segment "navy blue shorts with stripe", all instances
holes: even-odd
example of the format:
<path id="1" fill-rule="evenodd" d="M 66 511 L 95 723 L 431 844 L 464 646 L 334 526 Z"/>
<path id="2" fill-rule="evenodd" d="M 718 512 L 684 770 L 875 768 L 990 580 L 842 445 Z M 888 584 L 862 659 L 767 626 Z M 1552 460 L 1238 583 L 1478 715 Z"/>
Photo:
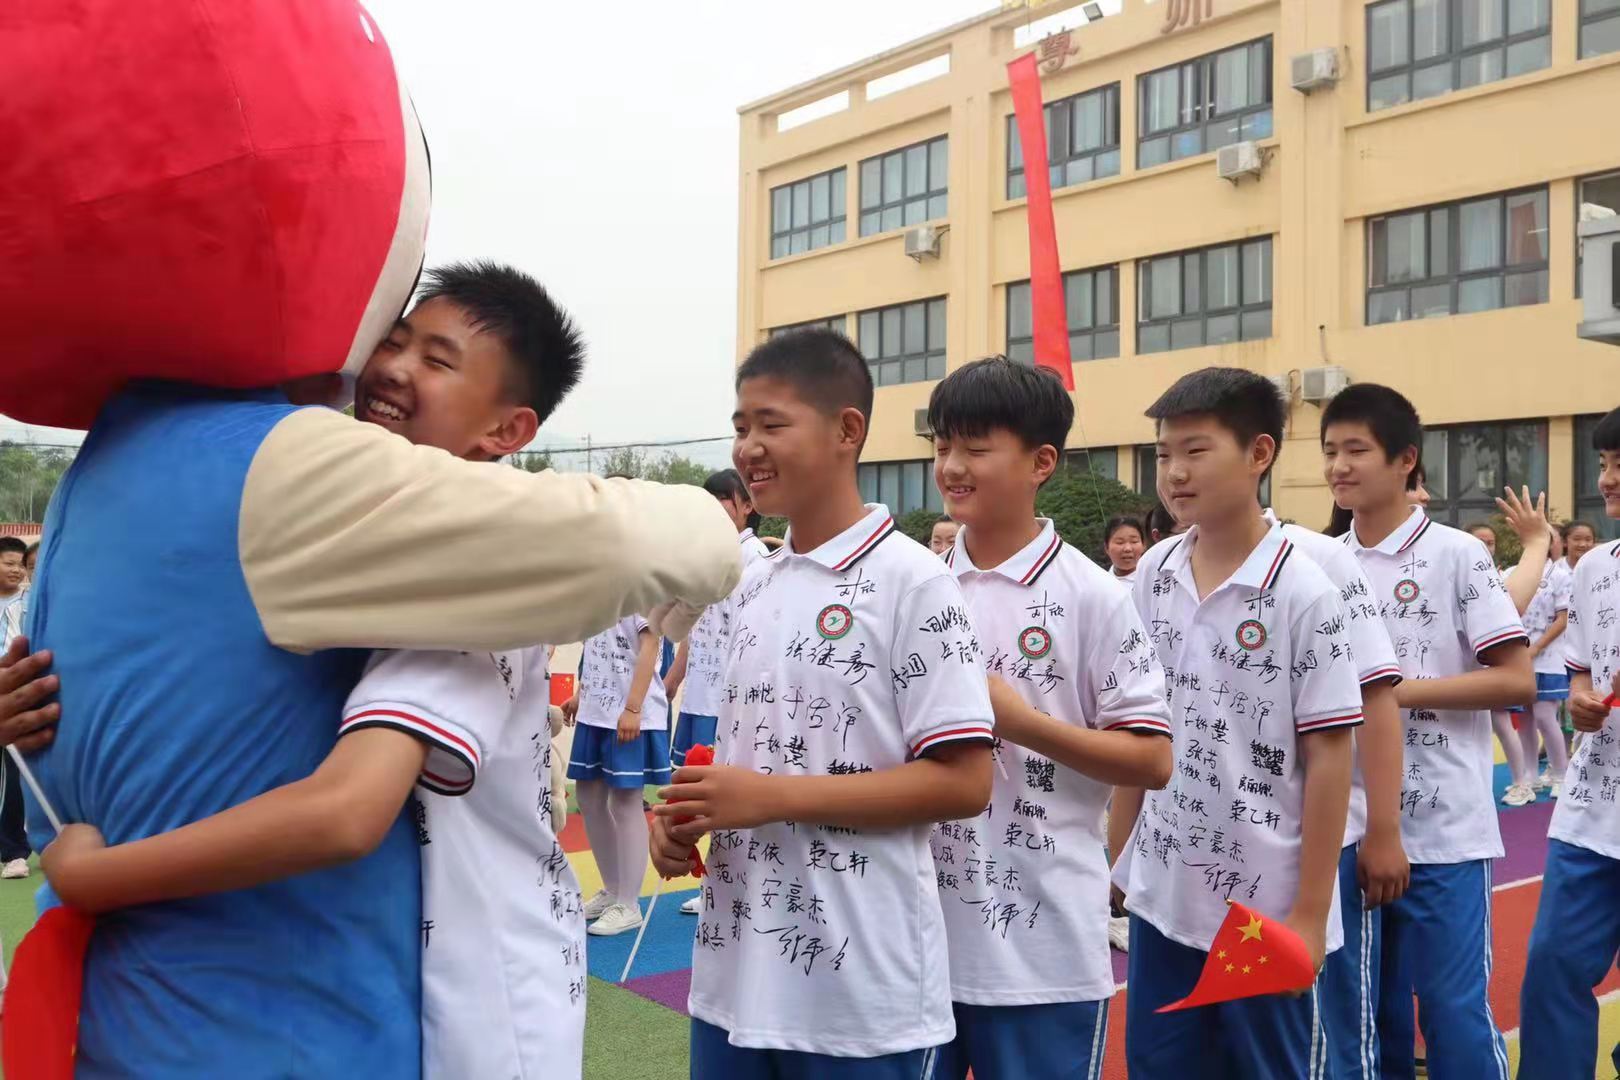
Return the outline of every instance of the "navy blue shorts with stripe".
<path id="1" fill-rule="evenodd" d="M 662 730 L 642 731 L 636 739 L 621 744 L 614 729 L 580 725 L 575 728 L 567 777 L 576 781 L 603 781 L 616 788 L 633 789 L 653 784 L 667 784 L 671 778 L 668 731 Z"/>
<path id="2" fill-rule="evenodd" d="M 690 1080 L 860 1080 L 935 1080 L 938 1048 L 902 1052 L 873 1058 L 850 1058 L 795 1051 L 744 1048 L 731 1045 L 725 1030 L 693 1017 L 691 1024 Z"/>

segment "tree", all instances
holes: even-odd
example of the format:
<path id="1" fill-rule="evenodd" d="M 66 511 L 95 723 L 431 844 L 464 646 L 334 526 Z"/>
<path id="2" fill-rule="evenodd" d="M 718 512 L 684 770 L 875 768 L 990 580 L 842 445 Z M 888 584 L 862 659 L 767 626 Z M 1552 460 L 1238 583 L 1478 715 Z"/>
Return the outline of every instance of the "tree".
<path id="1" fill-rule="evenodd" d="M 903 515 L 896 523 L 899 531 L 926 546 L 931 538 L 933 526 L 941 515 L 939 511 L 927 509 L 918 509 Z"/>
<path id="2" fill-rule="evenodd" d="M 628 445 L 609 452 L 600 469 L 604 475 L 622 475 L 667 484 L 683 484 L 701 486 L 712 470 L 681 455 L 668 451 L 655 458 L 648 451 Z"/>
<path id="3" fill-rule="evenodd" d="M 0 443 L 0 521 L 36 523 L 42 520 L 49 501 L 60 479 L 72 462 L 74 454 L 71 450 L 55 447 L 44 448 L 15 443 Z"/>
<path id="4" fill-rule="evenodd" d="M 1112 479 L 1094 475 L 1082 470 L 1063 469 L 1057 472 L 1042 489 L 1036 499 L 1037 514 L 1052 519 L 1058 533 L 1067 543 L 1105 565 L 1103 530 L 1108 518 L 1118 514 L 1144 515 L 1152 505 L 1152 500 L 1135 492 Z"/>
<path id="5" fill-rule="evenodd" d="M 528 452 L 519 452 L 511 456 L 511 462 L 516 467 L 530 473 L 537 473 L 555 468 L 553 460 L 549 451 L 532 451 Z"/>

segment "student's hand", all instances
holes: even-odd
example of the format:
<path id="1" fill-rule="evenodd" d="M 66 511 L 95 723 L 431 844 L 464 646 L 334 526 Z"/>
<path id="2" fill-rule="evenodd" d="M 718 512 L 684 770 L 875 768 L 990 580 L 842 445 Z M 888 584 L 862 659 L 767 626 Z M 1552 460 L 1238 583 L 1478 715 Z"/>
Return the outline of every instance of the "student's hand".
<path id="1" fill-rule="evenodd" d="M 1029 708 L 1021 696 L 1011 686 L 998 676 L 990 675 L 987 680 L 989 693 L 995 724 L 996 735 L 1015 744 L 1020 743 L 1020 734 L 1023 729 L 1022 718 Z"/>
<path id="2" fill-rule="evenodd" d="M 565 723 L 571 727 L 575 724 L 579 705 L 579 694 L 577 691 L 561 706 Z"/>
<path id="3" fill-rule="evenodd" d="M 1410 863 L 1402 845 L 1398 825 L 1392 829 L 1369 829 L 1358 848 L 1357 859 L 1358 880 L 1364 895 L 1365 907 L 1370 910 L 1397 900 L 1404 894 L 1410 884 Z"/>
<path id="4" fill-rule="evenodd" d="M 1546 495 L 1543 491 L 1532 504 L 1527 485 L 1521 489 L 1522 494 L 1516 494 L 1511 487 L 1504 487 L 1505 499 L 1498 497 L 1495 501 L 1509 526 L 1519 538 L 1522 546 L 1528 548 L 1534 545 L 1550 545 L 1551 525 L 1546 515 Z"/>
<path id="5" fill-rule="evenodd" d="M 53 659 L 49 650 L 29 655 L 27 638 L 19 634 L 0 658 L 0 746 L 15 745 L 20 751 L 29 752 L 48 746 L 54 737 L 54 725 L 60 720 L 60 707 L 58 703 L 40 704 L 60 689 L 58 676 L 45 674 Z"/>
<path id="6" fill-rule="evenodd" d="M 617 723 L 617 739 L 620 744 L 625 744 L 633 741 L 640 735 L 640 724 L 641 718 L 639 713 L 626 710 L 621 713 Z"/>
<path id="7" fill-rule="evenodd" d="M 667 701 L 673 703 L 677 696 L 680 684 L 678 681 L 671 681 L 667 676 L 663 681 L 665 696 Z"/>
<path id="8" fill-rule="evenodd" d="M 1296 911 L 1291 913 L 1283 921 L 1303 939 L 1312 962 L 1314 970 L 1318 972 L 1322 969 L 1326 954 L 1326 918 L 1310 915 L 1304 915 Z"/>
<path id="9" fill-rule="evenodd" d="M 1602 729 L 1611 710 L 1605 703 L 1605 696 L 1595 691 L 1572 691 L 1569 700 L 1569 708 L 1574 729 L 1579 732 L 1592 733 Z"/>
<path id="10" fill-rule="evenodd" d="M 749 828 L 781 820 L 775 778 L 746 769 L 733 766 L 688 766 L 675 771 L 673 784 L 658 793 L 666 803 L 652 807 L 654 814 L 664 817 L 689 817 L 702 831 Z"/>
<path id="11" fill-rule="evenodd" d="M 649 851 L 652 864 L 661 877 L 667 880 L 693 873 L 693 857 L 696 841 L 703 833 L 690 824 L 675 825 L 670 817 L 658 816 L 652 820 L 649 835 Z"/>
<path id="12" fill-rule="evenodd" d="M 41 865 L 52 888 L 66 905 L 75 906 L 76 892 L 75 871 L 83 867 L 85 859 L 106 848 L 105 840 L 99 830 L 89 824 L 70 824 L 65 826 L 55 839 L 45 849 L 41 856 Z"/>

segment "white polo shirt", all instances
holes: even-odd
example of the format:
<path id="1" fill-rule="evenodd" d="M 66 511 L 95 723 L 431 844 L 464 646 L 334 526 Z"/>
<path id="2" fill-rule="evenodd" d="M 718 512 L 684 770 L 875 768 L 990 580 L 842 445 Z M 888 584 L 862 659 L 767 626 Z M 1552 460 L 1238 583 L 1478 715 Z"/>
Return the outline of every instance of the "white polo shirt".
<path id="1" fill-rule="evenodd" d="M 1525 632 L 1503 582 L 1482 542 L 1467 533 L 1432 521 L 1415 505 L 1408 518 L 1376 547 L 1362 547 L 1353 526 L 1341 539 L 1364 567 L 1406 679 L 1444 678 L 1482 669 L 1477 656 L 1496 645 L 1525 639 Z M 1413 864 L 1440 864 L 1501 857 L 1503 853 L 1493 791 L 1494 755 L 1490 711 L 1406 709 L 1401 821 L 1403 845 Z"/>
<path id="2" fill-rule="evenodd" d="M 1114 568 L 1109 568 L 1105 572 L 1112 580 L 1129 588 L 1133 585 L 1140 570 L 1140 561 L 1135 569 L 1130 574 L 1119 574 Z"/>
<path id="3" fill-rule="evenodd" d="M 1620 860 L 1620 713 L 1611 710 L 1601 730 L 1585 735 L 1573 756 L 1549 828 L 1550 837 Z M 1567 642 L 1568 671 L 1572 674 L 1590 674 L 1595 692 L 1606 697 L 1620 665 L 1620 540 L 1597 545 L 1578 562 L 1573 575 L 1568 627 L 1562 639 Z"/>
<path id="4" fill-rule="evenodd" d="M 551 799 L 566 796 L 551 789 L 548 670 L 543 646 L 502 653 L 378 652 L 346 703 L 342 734 L 369 726 L 391 726 L 423 738 L 431 748 L 420 783 L 426 789 L 410 807 L 422 851 L 422 940 L 423 1075 L 426 1080 L 460 1080 L 467 1077 L 544 1078 L 581 1076 L 586 993 L 585 928 L 579 885 L 551 823 Z"/>
<path id="5" fill-rule="evenodd" d="M 1278 529 L 1270 529 L 1240 568 L 1200 602 L 1190 560 L 1200 530 L 1164 541 L 1145 556 L 1133 596 L 1165 672 L 1178 763 L 1167 790 L 1147 791 L 1123 874 L 1128 908 L 1174 941 L 1207 951 L 1227 912 L 1227 899 L 1237 900 L 1278 919 L 1288 915 L 1297 897 L 1305 778 L 1299 736 L 1362 723 L 1360 692 L 1343 606 L 1331 581 Z M 1337 888 L 1326 929 L 1329 952 L 1342 944 Z"/>
<path id="6" fill-rule="evenodd" d="M 1534 645 L 1553 623 L 1559 613 L 1569 609 L 1574 575 L 1563 560 L 1549 561 L 1544 566 L 1535 594 L 1523 615 L 1522 620 L 1530 643 Z M 1565 649 L 1562 636 L 1533 658 L 1533 668 L 1536 673 L 1558 675 L 1565 674 Z"/>
<path id="7" fill-rule="evenodd" d="M 1108 999 L 1115 992 L 1107 935 L 1109 881 L 1102 820 L 1112 787 L 1010 742 L 1000 742 L 991 803 L 979 817 L 937 825 L 931 843 L 947 928 L 953 1001 L 976 1005 L 1023 1005 Z M 1008 682 L 1031 706 L 1062 722 L 1099 731 L 1136 731 L 1167 738 L 1171 734 L 1162 673 L 1128 591 L 1109 581 L 1112 575 L 1060 539 L 1047 520 L 1031 544 L 994 569 L 980 571 L 967 552 L 972 530 L 963 528 L 947 558 L 963 591 L 988 672 Z"/>
<path id="8" fill-rule="evenodd" d="M 724 763 L 781 776 L 846 774 L 895 768 L 950 742 L 991 742 L 994 725 L 976 639 L 955 577 L 939 557 L 897 532 L 886 508 L 870 505 L 865 517 L 839 536 L 803 555 L 788 545 L 758 565 L 738 595 L 719 750 Z M 733 1045 L 867 1058 L 940 1045 L 954 1036 L 944 923 L 926 823 L 884 831 L 782 823 L 713 833 L 694 953 L 690 1014 L 727 1031 Z"/>
<path id="9" fill-rule="evenodd" d="M 1338 591 L 1347 616 L 1347 631 L 1359 681 L 1363 687 L 1379 681 L 1400 682 L 1401 672 L 1390 639 L 1372 599 L 1371 586 L 1358 561 L 1339 540 L 1294 524 L 1280 524 L 1269 507 L 1264 513 L 1267 520 L 1279 526 L 1287 538 L 1319 567 Z M 1367 815 L 1366 792 L 1358 755 L 1353 781 L 1344 845 L 1357 844 L 1365 836 Z"/>
<path id="10" fill-rule="evenodd" d="M 723 699 L 725 670 L 731 637 L 735 591 L 731 597 L 709 606 L 693 627 L 688 638 L 688 654 L 686 674 L 682 685 L 681 712 L 702 716 L 717 716 Z M 744 572 L 756 561 L 765 557 L 768 550 L 750 528 L 739 534 Z"/>
<path id="11" fill-rule="evenodd" d="M 576 720 L 579 725 L 599 728 L 616 729 L 628 698 L 640 647 L 640 634 L 649 627 L 643 615 L 635 614 L 626 617 L 583 644 L 580 697 Z M 639 731 L 655 731 L 668 729 L 667 698 L 655 665 L 642 705 Z"/>

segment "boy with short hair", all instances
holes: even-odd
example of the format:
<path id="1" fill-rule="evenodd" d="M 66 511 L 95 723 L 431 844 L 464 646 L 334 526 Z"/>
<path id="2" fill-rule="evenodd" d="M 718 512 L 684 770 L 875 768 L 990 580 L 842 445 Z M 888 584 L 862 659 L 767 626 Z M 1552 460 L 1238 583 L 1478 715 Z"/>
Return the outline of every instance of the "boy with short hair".
<path id="1" fill-rule="evenodd" d="M 1115 872 L 1131 915 L 1127 1056 L 1132 1080 L 1185 1076 L 1200 1061 L 1210 1074 L 1253 1077 L 1320 1075 L 1328 1061 L 1314 990 L 1304 997 L 1259 997 L 1163 1015 L 1154 1010 L 1187 994 L 1199 979 L 1230 899 L 1240 901 L 1291 927 L 1305 942 L 1317 967 L 1342 941 L 1336 881 L 1351 791 L 1351 729 L 1362 722 L 1361 695 L 1339 595 L 1324 573 L 1263 517 L 1256 493 L 1281 444 L 1286 407 L 1274 385 L 1261 375 L 1239 369 L 1207 368 L 1182 377 L 1146 413 L 1157 422 L 1158 486 L 1176 519 L 1190 528 L 1144 555 L 1134 588 L 1135 601 L 1164 667 L 1178 762 L 1169 789 L 1148 794 L 1140 815 L 1141 794 L 1120 789 L 1113 812 L 1136 825 Z"/>
<path id="2" fill-rule="evenodd" d="M 10 643 L 10 639 L 21 632 L 20 618 L 27 591 L 28 574 L 25 565 L 29 545 L 20 538 L 13 536 L 0 536 L 0 650 Z"/>
<path id="3" fill-rule="evenodd" d="M 887 508 L 862 504 L 855 472 L 874 396 L 867 362 L 841 334 L 811 329 L 777 337 L 756 347 L 737 372 L 733 459 L 761 512 L 789 519 L 787 544 L 752 567 L 739 589 L 719 738 L 721 764 L 680 769 L 655 814 L 652 858 L 664 877 L 685 874 L 697 836 L 712 831 L 692 977 L 691 1075 L 695 1080 L 816 1077 L 909 1080 L 930 1074 L 934 1055 L 955 1036 L 942 909 L 928 843 L 932 823 L 976 815 L 990 798 L 992 715 L 976 640 L 959 587 L 944 562 L 899 532 Z"/>
<path id="4" fill-rule="evenodd" d="M 953 546 L 961 524 L 948 515 L 941 515 L 933 524 L 930 531 L 929 548 L 937 555 L 944 556 Z"/>
<path id="5" fill-rule="evenodd" d="M 1595 1072 L 1599 1013 L 1593 990 L 1611 970 L 1620 940 L 1620 826 L 1620 747 L 1616 747 L 1620 723 L 1606 699 L 1620 687 L 1620 540 L 1593 547 L 1577 563 L 1569 599 L 1566 660 L 1570 681 L 1570 710 L 1576 730 L 1586 733 L 1569 766 L 1566 787 L 1553 813 L 1544 878 L 1521 991 L 1521 1046 L 1519 1080 L 1562 1080 Z M 1620 409 L 1614 409 L 1595 426 L 1591 448 L 1599 457 L 1598 485 L 1607 518 L 1620 521 Z M 1619 1046 L 1614 1057 L 1620 1069 Z"/>
<path id="6" fill-rule="evenodd" d="M 348 699 L 336 746 L 314 774 L 176 831 L 108 848 L 91 825 L 68 825 L 44 855 L 48 877 L 63 901 L 90 912 L 249 887 L 366 856 L 393 826 L 415 785 L 426 789 L 412 809 L 422 853 L 422 1008 L 424 1076 L 433 1078 L 579 1076 L 583 1050 L 585 973 L 580 889 L 552 826 L 551 801 L 565 796 L 551 787 L 548 670 L 545 646 L 494 653 L 378 651 Z M 433 270 L 417 304 L 373 354 L 356 386 L 356 416 L 412 440 L 474 460 L 492 461 L 523 447 L 580 376 L 584 344 L 572 320 L 536 282 L 516 270 L 484 263 Z"/>
<path id="7" fill-rule="evenodd" d="M 987 663 L 1003 766 L 986 809 L 973 819 L 945 822 L 934 831 L 933 853 L 945 916 L 957 1034 L 935 1072 L 943 1080 L 1039 1080 L 1100 1075 L 1113 977 L 1107 932 L 1109 889 L 1102 819 L 1114 783 L 1162 789 L 1173 767 L 1164 678 L 1128 590 L 1058 535 L 1051 521 L 1036 517 L 1035 495 L 1060 464 L 1073 417 L 1073 400 L 1050 372 L 997 357 L 966 364 L 938 384 L 929 401 L 929 426 L 935 441 L 935 481 L 961 530 L 945 557 L 960 584 Z"/>
<path id="8" fill-rule="evenodd" d="M 1419 999 L 1430 1071 L 1443 1076 L 1506 1076 L 1506 1050 L 1489 1008 L 1491 861 L 1503 854 L 1494 803 L 1491 710 L 1534 697 L 1526 634 L 1500 575 L 1480 539 L 1432 521 L 1407 496 L 1409 476 L 1417 462 L 1423 432 L 1416 411 L 1398 391 L 1372 384 L 1356 384 L 1336 395 L 1322 412 L 1321 439 L 1325 469 L 1335 500 L 1354 514 L 1344 541 L 1365 570 L 1404 673 L 1396 697 L 1405 714 L 1402 837 L 1412 868 L 1407 894 L 1384 910 L 1379 1024 L 1383 1077 L 1414 1075 L 1413 990 Z"/>

